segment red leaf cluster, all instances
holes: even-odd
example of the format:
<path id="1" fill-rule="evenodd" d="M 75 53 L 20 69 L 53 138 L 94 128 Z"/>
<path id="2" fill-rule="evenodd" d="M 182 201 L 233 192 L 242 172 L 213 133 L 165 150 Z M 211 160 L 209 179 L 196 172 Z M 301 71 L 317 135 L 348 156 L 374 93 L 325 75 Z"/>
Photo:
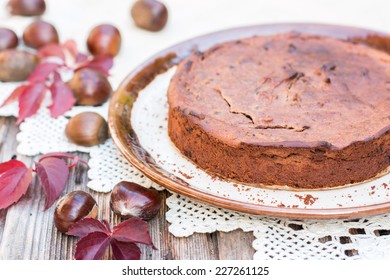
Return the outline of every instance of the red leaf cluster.
<path id="1" fill-rule="evenodd" d="M 64 70 L 71 71 L 74 73 L 83 68 L 90 68 L 99 71 L 105 75 L 109 76 L 109 71 L 113 65 L 113 58 L 105 55 L 90 57 L 78 51 L 76 43 L 72 40 L 68 40 L 63 44 L 48 44 L 38 50 L 38 55 L 40 59 L 40 63 L 31 74 L 25 83 L 16 88 L 12 93 L 0 106 L 1 107 L 15 101 L 19 101 L 19 116 L 17 122 L 18 125 L 25 119 L 35 114 L 41 106 L 47 92 L 50 92 L 52 101 L 48 108 L 50 109 L 51 116 L 55 118 L 63 114 L 74 106 L 76 101 L 72 92 L 68 86 L 62 79 L 61 74 Z"/>
<path id="2" fill-rule="evenodd" d="M 32 179 L 32 169 L 25 166 L 25 164 L 17 160 L 10 160 L 10 161 L 0 164 L 0 210 L 8 207 L 19 200 L 26 192 L 30 183 Z"/>
<path id="3" fill-rule="evenodd" d="M 0 164 L 0 210 L 7 208 L 18 201 L 26 192 L 32 180 L 32 172 L 36 172 L 46 196 L 45 210 L 49 208 L 58 198 L 65 188 L 69 173 L 69 168 L 72 168 L 76 163 L 80 161 L 78 157 L 65 153 L 50 153 L 41 157 L 39 161 L 35 163 L 35 169 L 29 168 L 22 162 L 14 159 Z M 68 166 L 63 159 L 67 158 L 74 161 Z M 83 160 L 82 162 L 86 164 Z"/>
<path id="4" fill-rule="evenodd" d="M 111 230 L 109 223 L 105 220 L 102 222 L 96 219 L 88 218 L 83 219 L 72 225 L 67 234 L 80 237 L 82 238 L 76 243 L 75 259 L 80 260 L 97 260 L 102 258 L 108 246 L 110 245 L 114 259 L 119 260 L 139 260 L 140 258 L 141 252 L 136 243 L 145 244 L 151 246 L 156 249 L 151 240 L 149 233 L 148 223 L 137 217 L 133 217 L 117 225 Z"/>

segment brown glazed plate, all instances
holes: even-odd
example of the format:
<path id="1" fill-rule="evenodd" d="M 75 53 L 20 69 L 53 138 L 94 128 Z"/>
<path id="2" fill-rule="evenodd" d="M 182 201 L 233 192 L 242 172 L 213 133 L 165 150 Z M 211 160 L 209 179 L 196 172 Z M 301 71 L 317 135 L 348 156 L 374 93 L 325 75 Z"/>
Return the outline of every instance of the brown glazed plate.
<path id="1" fill-rule="evenodd" d="M 352 27 L 317 24 L 293 23 L 295 24 L 276 24 L 242 27 L 218 32 L 194 38 L 165 49 L 147 60 L 131 72 L 121 84 L 111 99 L 108 123 L 113 140 L 119 150 L 127 160 L 152 180 L 171 191 L 217 207 L 253 214 L 298 219 L 346 219 L 362 217 L 390 212 L 390 175 L 388 170 L 369 181 L 328 190 L 313 190 L 295 191 L 288 188 L 277 189 L 254 187 L 227 181 L 217 177 L 208 175 L 182 156 L 170 141 L 167 132 L 167 115 L 166 90 L 177 63 L 195 50 L 203 51 L 218 43 L 239 39 L 256 35 L 269 35 L 293 31 L 334 37 L 366 44 L 390 53 L 390 37 L 383 33 Z"/>

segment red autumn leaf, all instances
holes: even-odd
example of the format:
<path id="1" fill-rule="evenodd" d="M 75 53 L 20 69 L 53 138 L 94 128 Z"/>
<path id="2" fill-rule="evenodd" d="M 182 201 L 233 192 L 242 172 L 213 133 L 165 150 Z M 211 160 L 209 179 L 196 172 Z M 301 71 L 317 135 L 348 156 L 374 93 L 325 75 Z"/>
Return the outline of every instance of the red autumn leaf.
<path id="1" fill-rule="evenodd" d="M 137 245 L 133 243 L 125 242 L 121 242 L 114 239 L 112 239 L 111 242 L 112 253 L 115 260 L 140 260 L 141 255 L 141 251 Z"/>
<path id="2" fill-rule="evenodd" d="M 88 58 L 88 56 L 84 54 L 80 53 L 79 53 L 76 58 L 76 62 L 75 60 L 76 63 L 81 63 L 87 60 Z"/>
<path id="3" fill-rule="evenodd" d="M 75 259 L 80 259 L 98 259 L 103 256 L 105 248 L 101 248 L 105 244 L 106 248 L 110 244 L 112 248 L 114 259 L 140 259 L 140 250 L 135 243 L 141 243 L 152 246 L 156 249 L 152 243 L 150 238 L 148 224 L 144 221 L 138 218 L 132 218 L 121 223 L 114 227 L 111 232 L 110 226 L 106 220 L 103 220 L 103 223 L 93 218 L 85 218 L 72 225 L 67 234 L 82 237 L 76 245 Z"/>
<path id="4" fill-rule="evenodd" d="M 31 74 L 28 78 L 27 81 L 31 83 L 45 82 L 51 74 L 53 74 L 61 65 L 56 63 L 48 62 L 44 62 L 46 63 L 41 63 L 35 67 L 34 71 Z"/>
<path id="5" fill-rule="evenodd" d="M 75 41 L 73 40 L 67 40 L 62 46 L 65 52 L 65 60 L 66 66 L 70 68 L 72 70 L 79 61 L 80 54 L 77 48 L 77 45 Z"/>
<path id="6" fill-rule="evenodd" d="M 40 107 L 45 95 L 47 89 L 44 83 L 37 83 L 28 86 L 19 96 L 19 116 L 16 124 L 20 124 L 24 119 L 33 115 L 37 112 Z"/>
<path id="7" fill-rule="evenodd" d="M 64 189 L 69 173 L 68 169 L 74 166 L 79 161 L 87 165 L 88 164 L 77 157 L 67 153 L 50 153 L 42 156 L 38 163 L 36 163 L 36 169 L 28 168 L 21 162 L 17 160 L 13 160 L 0 164 L 0 209 L 6 208 L 19 200 L 25 193 L 32 179 L 32 171 L 37 172 L 42 184 L 46 197 L 46 206 L 45 210 L 55 201 Z M 106 225 L 99 222 L 104 232 L 111 233 L 110 227 L 107 229 Z M 68 159 L 68 158 L 74 160 L 68 167 L 63 159 Z"/>
<path id="8" fill-rule="evenodd" d="M 61 44 L 52 44 L 46 45 L 38 50 L 38 54 L 41 59 L 45 59 L 49 57 L 53 57 L 59 59 L 69 68 L 73 68 L 74 64 L 84 61 L 89 57 L 85 55 L 78 52 L 76 41 L 72 40 L 67 40 L 64 44 L 60 45 Z"/>
<path id="9" fill-rule="evenodd" d="M 70 168 L 76 165 L 78 161 L 86 165 L 87 166 L 89 166 L 87 162 L 83 160 L 79 159 L 79 157 L 68 153 L 60 152 L 54 152 L 52 153 L 48 153 L 42 156 L 41 157 L 39 161 L 41 161 L 44 159 L 52 157 L 63 159 L 72 159 L 73 162 L 67 167 Z"/>
<path id="10" fill-rule="evenodd" d="M 65 59 L 63 48 L 61 45 L 54 43 L 50 43 L 52 44 L 48 44 L 42 47 L 38 50 L 38 55 L 42 60 L 42 58 L 53 57 L 57 57 L 63 60 Z"/>
<path id="11" fill-rule="evenodd" d="M 50 157 L 51 158 L 46 158 L 36 163 L 37 174 L 40 180 L 46 196 L 45 211 L 53 204 L 63 191 L 66 185 L 69 173 L 68 167 L 65 162 L 61 159 Z"/>
<path id="12" fill-rule="evenodd" d="M 53 118 L 56 118 L 71 109 L 76 102 L 73 93 L 69 87 L 60 79 L 59 74 L 55 73 L 54 76 L 54 81 L 50 87 L 50 90 L 52 98 L 52 103 L 49 107 L 49 109 Z"/>
<path id="13" fill-rule="evenodd" d="M 19 200 L 27 191 L 28 187 L 32 180 L 32 169 L 25 166 L 25 164 L 17 160 L 12 160 L 0 164 L 0 209 L 4 209 L 8 207 Z"/>
<path id="14" fill-rule="evenodd" d="M 111 231 L 107 229 L 105 225 L 98 220 L 97 219 L 89 218 L 85 218 L 81 220 L 80 220 L 71 226 L 67 234 L 70 235 L 74 236 L 83 237 L 93 232 L 102 232 L 110 236 L 111 232 Z"/>
<path id="15" fill-rule="evenodd" d="M 91 232 L 79 240 L 76 245 L 75 254 L 75 260 L 98 260 L 102 258 L 110 242 L 111 238 L 106 233 L 100 232 Z"/>
<path id="16" fill-rule="evenodd" d="M 78 67 L 76 67 L 75 71 L 85 68 L 89 68 L 100 72 L 106 76 L 109 76 L 109 70 L 112 68 L 113 64 L 113 59 L 111 56 L 107 55 L 98 55 L 89 60 L 87 60 L 81 63 L 80 63 Z"/>
<path id="17" fill-rule="evenodd" d="M 149 245 L 155 247 L 152 242 L 149 233 L 149 228 L 148 223 L 141 219 L 136 217 L 132 217 L 117 225 L 113 229 L 113 233 L 112 235 L 116 240 L 124 242 L 132 242 L 144 244 Z"/>
<path id="18" fill-rule="evenodd" d="M 21 85 L 17 87 L 3 103 L 0 107 L 0 108 L 13 102 L 17 100 L 18 100 L 19 96 L 30 86 L 27 85 Z"/>
<path id="19" fill-rule="evenodd" d="M 105 226 L 108 232 L 112 232 L 109 222 L 107 220 L 103 219 L 103 223 Z"/>
<path id="20" fill-rule="evenodd" d="M 75 41 L 73 40 L 68 40 L 63 44 L 63 48 L 66 49 L 75 59 L 78 56 L 79 52 L 77 48 L 77 45 Z"/>

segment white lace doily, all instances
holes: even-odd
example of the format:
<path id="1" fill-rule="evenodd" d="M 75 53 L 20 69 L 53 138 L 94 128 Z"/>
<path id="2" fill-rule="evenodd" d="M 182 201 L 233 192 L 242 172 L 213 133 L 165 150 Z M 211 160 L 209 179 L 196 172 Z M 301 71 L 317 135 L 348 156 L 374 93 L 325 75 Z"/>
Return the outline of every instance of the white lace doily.
<path id="1" fill-rule="evenodd" d="M 92 189 L 99 192 L 110 192 L 115 184 L 123 180 L 135 182 L 147 188 L 152 187 L 158 190 L 163 190 L 163 188 L 149 179 L 133 166 L 119 153 L 111 139 L 109 139 L 104 144 L 90 148 L 90 158 L 89 162 L 90 168 L 88 172 L 89 181 L 87 186 Z"/>
<path id="2" fill-rule="evenodd" d="M 363 25 L 373 29 L 388 30 L 387 18 L 387 9 L 376 9 L 377 13 L 367 13 L 368 7 L 378 7 L 383 5 L 369 3 L 355 6 L 354 13 L 345 13 L 350 3 L 333 2 L 325 1 L 323 4 L 311 1 L 301 1 L 298 8 L 304 7 L 305 16 L 298 16 L 287 9 L 283 12 L 279 7 L 283 5 L 277 1 L 266 2 L 254 1 L 244 6 L 250 7 L 244 16 L 237 16 L 236 6 L 225 5 L 225 9 L 219 9 L 223 1 L 200 1 L 195 9 L 187 10 L 185 1 L 168 1 L 172 9 L 182 10 L 178 13 L 172 13 L 172 20 L 164 31 L 155 34 L 139 30 L 131 24 L 128 13 L 117 13 L 130 8 L 128 1 L 101 1 L 96 6 L 94 0 L 77 0 L 78 9 L 74 9 L 75 1 L 49 1 L 49 11 L 44 15 L 44 19 L 57 25 L 63 39 L 74 38 L 84 49 L 86 33 L 95 25 L 102 22 L 112 22 L 119 26 L 124 35 L 122 50 L 112 71 L 111 81 L 114 89 L 128 72 L 145 59 L 160 50 L 186 38 L 233 26 L 239 26 L 279 21 L 298 21 L 303 22 L 318 21 L 350 25 Z M 253 246 L 256 250 L 254 259 L 379 259 L 390 258 L 390 215 L 383 215 L 350 221 L 297 221 L 255 216 L 217 208 L 201 203 L 180 195 L 173 194 L 165 201 L 170 209 L 165 215 L 170 223 L 169 231 L 176 236 L 189 236 L 196 232 L 207 233 L 240 229 L 253 232 L 255 239 Z M 97 107 L 76 107 L 65 115 L 53 120 L 46 109 L 40 111 L 38 115 L 28 119 L 20 126 L 20 132 L 17 136 L 18 145 L 17 150 L 20 154 L 31 156 L 41 153 L 54 152 L 78 151 L 90 153 L 88 176 L 90 180 L 87 186 L 96 191 L 107 192 L 120 180 L 129 180 L 137 182 L 147 187 L 161 188 L 128 163 L 115 147 L 112 141 L 108 140 L 105 144 L 89 148 L 82 147 L 69 143 L 63 133 L 68 117 L 82 111 L 93 110 L 107 118 L 107 105 Z M 19 35 L 32 19 L 20 17 L 9 17 L 4 8 L 0 13 L 2 25 L 12 27 Z M 0 83 L 0 104 L 18 84 L 14 83 Z M 18 108 L 15 103 L 0 109 L 0 116 L 17 116 Z M 221 12 L 212 17 L 199 17 L 207 8 Z M 174 24 L 173 20 L 187 22 L 198 21 L 197 25 Z M 272 13 L 263 8 L 264 5 L 275 6 Z M 58 14 L 67 14 L 68 9 L 73 17 L 57 17 Z M 0 1 L 4 6 L 6 1 Z M 339 9 L 334 9 L 335 4 Z"/>

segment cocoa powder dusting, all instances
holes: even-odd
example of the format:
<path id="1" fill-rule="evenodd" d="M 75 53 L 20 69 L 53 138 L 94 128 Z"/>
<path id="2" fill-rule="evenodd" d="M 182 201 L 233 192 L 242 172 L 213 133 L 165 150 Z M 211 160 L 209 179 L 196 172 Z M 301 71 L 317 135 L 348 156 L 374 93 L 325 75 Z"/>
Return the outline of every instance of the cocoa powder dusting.
<path id="1" fill-rule="evenodd" d="M 191 179 L 194 177 L 189 175 L 188 174 L 183 172 L 179 170 L 178 172 L 182 175 L 187 179 Z"/>
<path id="2" fill-rule="evenodd" d="M 318 199 L 318 198 L 311 196 L 313 195 L 308 194 L 304 196 L 299 195 L 295 194 L 295 196 L 301 200 L 305 205 L 313 205 Z"/>

